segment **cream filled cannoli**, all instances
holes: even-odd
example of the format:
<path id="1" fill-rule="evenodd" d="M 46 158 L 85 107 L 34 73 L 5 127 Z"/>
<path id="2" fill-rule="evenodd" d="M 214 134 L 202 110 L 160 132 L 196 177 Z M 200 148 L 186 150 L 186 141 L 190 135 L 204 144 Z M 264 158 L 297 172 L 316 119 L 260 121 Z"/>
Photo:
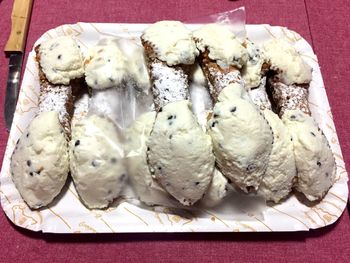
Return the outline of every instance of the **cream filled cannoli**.
<path id="1" fill-rule="evenodd" d="M 71 128 L 70 124 L 73 108 L 72 81 L 81 78 L 84 72 L 82 55 L 78 46 L 74 39 L 70 37 L 59 37 L 42 43 L 35 48 L 39 69 L 40 90 L 38 112 L 28 127 L 23 133 L 16 146 L 11 159 L 11 170 L 12 178 L 23 199 L 30 207 L 35 209 L 50 204 L 52 201 L 60 192 L 65 183 L 69 170 L 68 142 Z"/>
<path id="2" fill-rule="evenodd" d="M 267 201 L 279 202 L 286 197 L 291 192 L 296 173 L 295 161 L 293 151 L 293 145 L 291 141 L 291 136 L 287 128 L 279 117 L 270 109 L 272 109 L 266 89 L 266 75 L 269 65 L 266 63 L 264 54 L 255 44 L 246 39 L 245 44 L 249 57 L 248 61 L 243 68 L 242 75 L 245 82 L 245 86 L 253 103 L 259 108 L 271 127 L 273 132 L 273 142 L 271 153 L 267 165 L 267 167 L 258 190 L 258 194 L 262 195 Z"/>
<path id="3" fill-rule="evenodd" d="M 234 83 L 229 85 L 222 90 L 214 107 L 212 116 L 208 123 L 209 134 L 213 141 L 214 151 L 218 166 L 223 175 L 232 181 L 235 185 L 245 192 L 249 192 L 252 190 L 257 190 L 266 170 L 273 143 L 273 134 L 271 128 L 260 112 L 256 107 L 249 99 L 245 90 L 239 83 Z"/>
<path id="4" fill-rule="evenodd" d="M 297 181 L 295 186 L 296 190 L 304 194 L 309 201 L 314 201 L 322 199 L 328 191 L 330 187 L 334 184 L 336 172 L 336 166 L 334 157 L 327 140 L 322 131 L 321 131 L 312 117 L 300 110 L 286 110 L 282 118 L 283 122 L 288 128 L 292 136 L 293 147 L 297 171 Z"/>
<path id="5" fill-rule="evenodd" d="M 87 207 L 92 208 L 106 208 L 113 200 L 119 196 L 127 178 L 127 172 L 124 154 L 123 143 L 123 139 L 119 128 L 121 119 L 115 117 L 115 111 L 119 110 L 119 98 L 112 98 L 118 94 L 117 90 L 132 88 L 137 81 L 133 68 L 125 54 L 121 51 L 116 42 L 112 41 L 106 43 L 97 45 L 89 50 L 85 63 L 85 73 L 87 85 L 92 89 L 92 97 L 90 100 L 89 112 L 87 117 L 79 122 L 73 127 L 72 140 L 70 146 L 70 162 L 71 172 L 75 186 L 79 195 Z M 95 104 L 98 97 L 99 105 Z"/>
<path id="6" fill-rule="evenodd" d="M 189 95 L 188 74 L 183 67 L 193 64 L 198 53 L 191 32 L 182 23 L 175 21 L 160 21 L 147 28 L 141 38 L 148 60 L 149 70 L 152 82 L 152 89 L 154 96 L 154 102 L 158 111 L 147 145 L 148 149 L 147 158 L 151 174 L 167 192 L 184 205 L 192 205 L 202 198 L 212 179 L 215 159 L 212 150 L 211 138 L 203 130 L 198 123 L 192 111 L 191 103 L 188 101 Z"/>
<path id="7" fill-rule="evenodd" d="M 224 26 L 212 24 L 205 26 L 194 32 L 197 47 L 200 51 L 199 62 L 208 80 L 211 94 L 214 102 L 218 101 L 214 106 L 212 117 L 209 122 L 208 129 L 213 141 L 214 148 L 214 152 L 217 158 L 217 163 L 223 175 L 230 179 L 237 186 L 241 189 L 246 192 L 257 189 L 266 168 L 266 161 L 271 151 L 271 146 L 273 141 L 271 129 L 266 121 L 251 102 L 247 94 L 243 89 L 243 82 L 240 71 L 243 65 L 247 63 L 248 53 L 246 49 L 233 33 Z M 261 139 L 257 136 L 261 132 Z M 247 118 L 242 117 L 246 115 Z"/>
<path id="8" fill-rule="evenodd" d="M 82 78 L 84 73 L 82 54 L 78 45 L 75 40 L 71 37 L 64 36 L 49 40 L 39 45 L 35 48 L 36 54 L 36 58 L 39 68 L 40 93 L 39 100 L 39 112 L 51 111 L 55 111 L 59 113 L 60 121 L 64 128 L 68 136 L 70 136 L 70 126 L 73 113 L 73 98 L 72 81 Z"/>
<path id="9" fill-rule="evenodd" d="M 148 61 L 148 66 L 150 75 L 152 82 L 152 89 L 156 111 L 168 103 L 190 98 L 189 97 L 189 91 L 188 76 L 186 66 L 193 64 L 198 53 L 192 36 L 192 32 L 185 27 L 181 22 L 175 21 L 160 21 L 147 28 L 141 37 L 141 40 L 145 50 L 145 54 Z"/>
<path id="10" fill-rule="evenodd" d="M 247 59 L 247 53 L 242 44 L 228 28 L 222 25 L 210 24 L 202 27 L 194 32 L 193 35 L 195 39 L 197 48 L 200 52 L 198 60 L 208 81 L 210 91 L 213 101 L 216 102 L 221 90 L 232 83 L 241 83 L 243 84 L 240 70 Z"/>
<path id="11" fill-rule="evenodd" d="M 211 114 L 213 106 L 211 97 L 207 87 L 208 86 L 208 82 L 200 66 L 196 63 L 193 67 L 190 76 L 190 90 L 191 100 L 193 103 L 193 111 L 197 118 L 199 124 L 206 130 L 208 117 Z M 206 207 L 213 207 L 217 205 L 224 199 L 228 192 L 229 183 L 225 176 L 221 173 L 217 167 L 215 166 L 212 180 L 200 203 Z"/>
<path id="12" fill-rule="evenodd" d="M 264 174 L 260 185 L 258 191 L 267 201 L 272 201 L 277 203 L 286 198 L 291 191 L 296 175 L 296 167 L 293 149 L 293 143 L 291 140 L 291 135 L 289 131 L 277 114 L 268 109 L 262 110 L 262 112 L 272 129 L 273 133 L 274 141 L 269 159 L 267 164 L 267 168 Z"/>
<path id="13" fill-rule="evenodd" d="M 308 90 L 312 77 L 312 68 L 302 60 L 296 49 L 289 43 L 281 39 L 272 39 L 263 45 L 263 51 L 270 67 L 270 76 L 268 77 L 268 81 L 274 102 L 276 105 L 276 110 L 281 118 L 286 110 L 293 110 L 298 109 L 309 115 L 311 114 L 308 102 Z"/>
<path id="14" fill-rule="evenodd" d="M 271 109 L 271 103 L 269 100 L 268 95 L 266 91 L 266 76 L 265 76 L 269 66 L 266 62 L 264 54 L 254 43 L 247 39 L 243 42 L 248 54 L 248 58 L 247 62 L 243 65 L 242 72 L 242 76 L 244 81 L 245 87 L 248 92 L 250 97 L 254 104 L 258 106 L 262 110 L 267 109 Z"/>
<path id="15" fill-rule="evenodd" d="M 284 40 L 280 40 L 274 39 L 264 45 L 264 52 L 273 71 L 268 81 L 270 86 L 274 102 L 277 106 L 278 113 L 291 134 L 297 173 L 297 179 L 295 185 L 296 190 L 302 193 L 311 201 L 321 200 L 327 192 L 334 182 L 336 170 L 335 160 L 326 137 L 317 125 L 311 114 L 308 103 L 308 87 L 312 77 L 312 68 L 306 64 L 293 46 Z"/>
<path id="16" fill-rule="evenodd" d="M 141 113 L 152 108 L 153 104 L 152 95 L 149 90 L 150 86 L 150 82 L 142 46 L 136 44 L 132 41 L 128 39 L 119 38 L 117 39 L 102 39 L 97 46 L 90 48 L 85 62 L 86 74 L 86 81 L 91 90 L 92 95 L 89 104 L 89 111 L 110 117 L 118 127 L 124 129 L 130 125 L 132 121 Z"/>
<path id="17" fill-rule="evenodd" d="M 111 88 L 132 87 L 138 90 L 145 90 L 149 88 L 149 79 L 142 48 L 131 41 L 131 40 L 119 38 L 121 39 L 103 39 L 95 46 L 89 49 L 85 63 L 85 71 L 86 81 L 89 87 L 96 91 Z"/>
<path id="18" fill-rule="evenodd" d="M 150 136 L 156 116 L 156 112 L 149 112 L 142 115 L 134 121 L 132 125 L 128 129 L 126 133 L 126 152 L 129 178 L 130 178 L 134 189 L 139 199 L 144 203 L 151 206 L 158 205 L 171 207 L 175 207 L 179 205 L 175 198 L 170 195 L 155 178 L 153 178 L 148 166 L 147 157 L 147 148 L 146 143 Z M 216 206 L 226 196 L 228 184 L 227 179 L 221 174 L 219 170 L 215 169 L 213 174 L 213 178 L 200 203 L 208 207 Z"/>
<path id="19" fill-rule="evenodd" d="M 163 107 L 162 111 L 158 113 L 153 128 L 151 135 L 147 143 L 148 149 L 148 160 L 151 173 L 164 188 L 174 197 L 184 205 L 192 205 L 200 199 L 206 191 L 212 179 L 215 159 L 212 150 L 212 143 L 210 137 L 202 129 L 197 122 L 195 117 L 192 112 L 190 103 L 186 100 L 170 103 Z"/>
<path id="20" fill-rule="evenodd" d="M 152 112 L 145 113 L 135 120 L 126 132 L 126 158 L 129 177 L 133 187 L 139 200 L 146 204 L 151 206 L 156 205 L 169 206 L 173 206 L 177 204 L 177 201 L 153 178 L 148 166 L 147 157 L 147 146 L 146 144 L 150 136 L 156 116 L 156 114 L 153 110 Z"/>
<path id="21" fill-rule="evenodd" d="M 72 132 L 72 140 L 70 144 L 70 167 L 75 187 L 80 197 L 85 205 L 90 208 L 105 208 L 117 197 L 118 197 L 127 178 L 127 174 L 122 144 L 122 139 L 119 134 L 117 128 L 112 121 L 108 118 L 92 114 L 83 119 L 74 126 Z"/>
<path id="22" fill-rule="evenodd" d="M 36 209 L 50 204 L 55 197 L 59 194 L 66 181 L 69 170 L 68 144 L 67 137 L 59 120 L 59 113 L 52 111 L 40 113 L 34 118 L 17 143 L 11 159 L 11 173 L 13 182 L 24 200 L 31 208 Z"/>

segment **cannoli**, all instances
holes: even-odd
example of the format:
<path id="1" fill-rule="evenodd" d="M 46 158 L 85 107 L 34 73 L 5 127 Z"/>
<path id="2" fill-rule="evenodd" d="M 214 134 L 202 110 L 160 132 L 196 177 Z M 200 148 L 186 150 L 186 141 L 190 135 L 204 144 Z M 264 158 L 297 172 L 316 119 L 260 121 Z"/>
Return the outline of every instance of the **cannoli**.
<path id="1" fill-rule="evenodd" d="M 40 87 L 39 106 L 39 112 L 54 111 L 58 112 L 60 121 L 68 136 L 70 137 L 71 125 L 71 120 L 73 113 L 73 98 L 72 81 L 82 78 L 84 73 L 83 64 L 83 58 L 79 47 L 73 38 L 64 36 L 49 40 L 35 47 L 36 55 L 36 59 L 38 63 Z"/>
<path id="2" fill-rule="evenodd" d="M 142 48 L 134 43 L 130 40 L 120 38 L 122 39 L 103 39 L 95 46 L 89 49 L 87 57 L 85 61 L 85 73 L 86 77 L 85 80 L 90 88 L 95 91 L 111 88 L 134 88 L 138 90 L 147 90 L 149 87 L 149 79 Z"/>
<path id="3" fill-rule="evenodd" d="M 285 41 L 274 39 L 264 45 L 264 52 L 268 59 L 273 72 L 269 78 L 269 82 L 272 93 L 272 97 L 277 107 L 278 114 L 282 117 L 282 120 L 291 133 L 297 173 L 295 189 L 305 195 L 310 201 L 314 201 L 322 199 L 334 182 L 335 178 L 336 168 L 335 160 L 326 137 L 318 127 L 315 121 L 310 115 L 311 113 L 308 104 L 308 87 L 312 77 L 312 69 L 305 63 L 292 45 Z"/>
<path id="4" fill-rule="evenodd" d="M 50 204 L 55 197 L 59 194 L 66 181 L 69 170 L 68 144 L 67 138 L 59 120 L 59 113 L 54 111 L 49 111 L 40 113 L 34 118 L 17 143 L 11 159 L 11 171 L 12 179 L 17 189 L 28 206 L 34 209 Z"/>
<path id="5" fill-rule="evenodd" d="M 127 178 L 127 173 L 124 161 L 124 155 L 122 145 L 122 139 L 119 135 L 117 128 L 112 121 L 105 117 L 92 114 L 83 119 L 74 126 L 72 132 L 72 139 L 70 145 L 70 167 L 75 187 L 80 197 L 85 205 L 90 208 L 105 208 L 117 197 L 118 197 Z"/>
<path id="6" fill-rule="evenodd" d="M 245 40 L 245 44 L 249 57 L 248 61 L 243 68 L 242 75 L 245 82 L 245 86 L 253 103 L 259 108 L 271 127 L 273 132 L 273 141 L 274 141 L 266 170 L 258 189 L 258 193 L 265 198 L 265 200 L 277 203 L 288 196 L 292 189 L 293 183 L 296 173 L 295 161 L 293 151 L 293 145 L 291 141 L 291 136 L 282 121 L 271 109 L 272 109 L 266 89 L 266 78 L 265 74 L 270 66 L 265 62 L 265 57 L 263 52 L 249 40 Z"/>
<path id="7" fill-rule="evenodd" d="M 247 59 L 247 54 L 246 50 L 240 42 L 231 31 L 226 28 L 225 26 L 213 24 L 208 24 L 193 33 L 197 47 L 200 52 L 198 60 L 206 77 L 208 80 L 209 88 L 213 101 L 216 102 L 221 90 L 232 83 L 238 83 L 243 84 L 242 78 L 240 72 L 240 70 Z"/>
<path id="8" fill-rule="evenodd" d="M 222 90 L 214 107 L 212 116 L 208 123 L 209 134 L 213 141 L 214 151 L 218 166 L 223 175 L 232 181 L 235 186 L 246 192 L 257 190 L 264 174 L 266 170 L 273 143 L 273 134 L 271 128 L 260 112 L 256 107 L 249 99 L 246 91 L 240 84 L 235 83 L 228 86 Z"/>
<path id="9" fill-rule="evenodd" d="M 70 145 L 70 160 L 71 173 L 75 187 L 84 204 L 90 208 L 106 208 L 113 200 L 119 196 L 127 178 L 127 174 L 123 146 L 123 139 L 117 126 L 120 126 L 121 119 L 116 118 L 116 112 L 121 103 L 119 98 L 112 98 L 118 95 L 117 90 L 128 89 L 131 82 L 135 80 L 134 73 L 130 64 L 127 58 L 114 41 L 109 42 L 93 47 L 89 52 L 85 62 L 85 73 L 87 85 L 92 89 L 92 97 L 89 103 L 93 102 L 94 107 L 89 108 L 88 116 L 79 122 L 73 127 L 72 138 Z M 101 103 L 100 95 L 104 98 L 106 98 L 105 103 L 96 104 L 95 98 L 98 97 Z"/>
<path id="10" fill-rule="evenodd" d="M 85 63 L 86 73 L 86 81 L 91 90 L 92 95 L 89 104 L 89 112 L 93 112 L 102 115 L 107 116 L 114 121 L 117 126 L 124 129 L 130 125 L 132 121 L 141 113 L 152 108 L 153 104 L 152 96 L 149 91 L 150 83 L 142 47 L 134 43 L 131 40 L 119 38 L 121 39 L 102 39 L 97 46 L 91 48 L 88 53 Z"/>
<path id="11" fill-rule="evenodd" d="M 55 197 L 59 194 L 66 181 L 69 170 L 68 139 L 70 136 L 70 123 L 73 107 L 73 101 L 71 84 L 72 80 L 81 78 L 83 74 L 83 59 L 79 48 L 74 39 L 70 37 L 61 37 L 44 42 L 35 48 L 36 56 L 39 66 L 40 91 L 39 102 L 39 110 L 36 116 L 26 129 L 17 143 L 11 159 L 11 170 L 12 178 L 23 199 L 30 207 L 35 209 L 50 204 Z"/>
<path id="12" fill-rule="evenodd" d="M 296 169 L 295 160 L 293 152 L 293 143 L 291 140 L 291 135 L 289 131 L 277 114 L 268 109 L 261 111 L 273 130 L 274 141 L 269 159 L 267 164 L 267 168 L 260 184 L 258 192 L 261 195 L 268 201 L 279 202 L 288 196 L 292 189 L 293 183 L 296 177 Z"/>
<path id="13" fill-rule="evenodd" d="M 134 189 L 140 201 L 150 206 L 154 206 L 159 205 L 169 207 L 179 207 L 179 202 L 167 192 L 157 180 L 153 178 L 148 167 L 147 158 L 147 148 L 146 143 L 149 138 L 157 114 L 153 111 L 144 114 L 137 118 L 127 130 L 126 135 L 126 158 L 128 166 L 128 174 Z M 219 170 L 215 169 L 213 174 L 213 178 L 200 203 L 207 207 L 212 207 L 220 203 L 227 193 L 228 189 L 228 180 L 221 174 Z"/>
<path id="14" fill-rule="evenodd" d="M 204 26 L 200 29 L 194 32 L 197 47 L 200 51 L 199 62 L 210 84 L 209 88 L 214 102 L 218 101 L 214 106 L 213 113 L 208 125 L 208 129 L 213 141 L 214 148 L 214 152 L 217 158 L 217 163 L 222 174 L 232 181 L 237 187 L 246 192 L 257 189 L 259 185 L 266 168 L 266 163 L 270 153 L 273 140 L 271 129 L 266 121 L 251 102 L 247 94 L 243 89 L 243 81 L 241 75 L 240 70 L 247 60 L 248 56 L 247 51 L 239 40 L 224 26 L 212 24 Z"/>
<path id="15" fill-rule="evenodd" d="M 264 53 L 252 42 L 250 40 L 246 39 L 244 43 L 248 54 L 248 58 L 247 62 L 243 65 L 242 72 L 242 76 L 244 81 L 245 87 L 248 92 L 250 97 L 254 104 L 258 106 L 262 110 L 267 109 L 271 109 L 271 103 L 269 100 L 268 95 L 266 91 L 266 77 L 265 75 L 268 69 L 269 65 L 265 61 Z"/>
<path id="16" fill-rule="evenodd" d="M 141 40 L 145 50 L 145 54 L 148 61 L 148 66 L 152 84 L 152 90 L 154 98 L 155 107 L 157 111 L 168 103 L 183 100 L 189 98 L 189 86 L 186 65 L 193 64 L 198 53 L 192 37 L 192 32 L 185 27 L 181 22 L 175 21 L 160 21 L 147 28 L 141 38 Z"/>
<path id="17" fill-rule="evenodd" d="M 206 130 L 207 126 L 208 116 L 211 114 L 213 106 L 212 105 L 212 100 L 208 88 L 208 82 L 201 68 L 198 63 L 193 65 L 190 76 L 190 92 L 191 100 L 193 104 L 193 111 L 197 118 L 199 124 Z M 215 166 L 212 180 L 208 188 L 203 197 L 200 201 L 200 204 L 206 207 L 213 207 L 219 204 L 224 198 L 227 194 L 229 185 L 228 180 L 222 174 L 216 166 Z"/>
<path id="18" fill-rule="evenodd" d="M 135 192 L 140 201 L 150 206 L 158 205 L 167 206 L 176 206 L 178 202 L 153 178 L 148 166 L 147 159 L 147 148 L 146 143 L 150 136 L 156 116 L 156 112 L 152 111 L 152 112 L 145 113 L 135 120 L 126 132 L 126 157 L 128 173 L 130 179 Z"/>
<path id="19" fill-rule="evenodd" d="M 309 115 L 311 115 L 308 102 L 308 90 L 312 77 L 312 68 L 302 60 L 296 49 L 292 45 L 285 41 L 280 39 L 273 39 L 263 45 L 263 51 L 270 66 L 270 70 L 268 78 L 268 83 L 276 109 L 275 109 L 281 118 L 286 110 L 294 110 L 298 109 Z"/>
<path id="20" fill-rule="evenodd" d="M 336 172 L 336 166 L 334 157 L 327 140 L 325 136 L 312 117 L 300 110 L 286 110 L 282 118 L 284 123 L 288 128 L 292 136 L 292 140 L 294 148 L 294 153 L 297 171 L 297 181 L 295 186 L 296 190 L 304 194 L 308 200 L 313 201 L 322 199 L 328 191 L 330 187 L 334 184 Z"/>
<path id="21" fill-rule="evenodd" d="M 261 110 L 267 109 L 271 110 L 272 108 L 271 103 L 266 92 L 266 76 L 264 76 L 263 78 L 262 76 L 259 86 L 252 88 L 248 90 L 249 96 L 252 102 Z"/>
<path id="22" fill-rule="evenodd" d="M 158 111 L 150 137 L 147 143 L 148 150 L 147 157 L 151 174 L 167 192 L 184 205 L 189 206 L 200 200 L 211 182 L 215 159 L 212 150 L 212 146 L 210 138 L 199 125 L 191 109 L 191 105 L 188 100 L 189 94 L 188 74 L 184 66 L 193 64 L 198 53 L 191 33 L 182 23 L 175 21 L 161 21 L 150 26 L 141 37 L 148 60 L 149 70 L 152 82 L 152 89 L 154 96 L 154 102 Z"/>
<path id="23" fill-rule="evenodd" d="M 207 190 L 212 179 L 215 159 L 212 150 L 212 143 L 210 137 L 201 128 L 192 112 L 190 103 L 186 100 L 170 103 L 163 107 L 162 111 L 158 113 L 149 139 L 147 143 L 148 149 L 148 161 L 151 173 L 162 186 L 166 190 L 181 203 L 188 206 L 192 205 L 200 199 Z"/>
<path id="24" fill-rule="evenodd" d="M 282 117 L 286 110 L 294 110 L 299 109 L 305 113 L 311 116 L 310 108 L 309 110 L 308 95 L 309 91 L 308 90 L 308 85 L 300 85 L 293 84 L 287 85 L 279 81 L 275 75 L 274 77 L 268 78 L 268 84 L 270 88 L 274 102 L 276 102 L 276 112 L 279 112 L 279 116 Z"/>

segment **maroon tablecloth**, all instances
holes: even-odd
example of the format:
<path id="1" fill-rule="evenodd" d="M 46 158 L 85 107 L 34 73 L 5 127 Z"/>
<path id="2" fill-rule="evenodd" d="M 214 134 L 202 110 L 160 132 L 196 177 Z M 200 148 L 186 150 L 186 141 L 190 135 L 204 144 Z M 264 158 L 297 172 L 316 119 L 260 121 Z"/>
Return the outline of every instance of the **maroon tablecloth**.
<path id="1" fill-rule="evenodd" d="M 14 226 L 0 211 L 0 262 L 68 262 L 84 262 L 102 259 L 118 262 L 124 261 L 182 261 L 189 262 L 194 261 L 227 262 L 237 261 L 272 262 L 290 261 L 319 262 L 344 262 L 350 259 L 350 223 L 348 206 L 340 219 L 332 226 L 308 232 L 292 233 L 273 233 L 153 234 L 77 235 L 59 235 L 36 233 L 24 230 Z M 36 0 L 34 4 L 27 45 L 27 52 L 31 49 L 35 40 L 47 30 L 62 24 L 79 22 L 152 22 L 164 19 L 188 20 L 192 17 L 229 10 L 243 5 L 247 8 L 247 23 L 269 23 L 275 25 L 286 26 L 298 32 L 308 41 L 312 43 L 315 52 L 318 56 L 344 157 L 347 167 L 350 161 L 350 143 L 348 127 L 350 120 L 350 39 L 350 4 L 348 0 L 327 1 L 295 0 L 291 1 L 273 0 L 238 1 L 218 0 L 171 0 L 165 1 L 109 0 L 99 1 L 95 0 L 75 1 L 56 0 L 52 1 Z M 3 109 L 8 61 L 2 53 L 0 59 L 0 159 L 2 159 L 7 141 L 3 115 Z M 10 31 L 10 15 L 13 1 L 7 0 L 0 1 L 0 47 L 3 48 Z"/>

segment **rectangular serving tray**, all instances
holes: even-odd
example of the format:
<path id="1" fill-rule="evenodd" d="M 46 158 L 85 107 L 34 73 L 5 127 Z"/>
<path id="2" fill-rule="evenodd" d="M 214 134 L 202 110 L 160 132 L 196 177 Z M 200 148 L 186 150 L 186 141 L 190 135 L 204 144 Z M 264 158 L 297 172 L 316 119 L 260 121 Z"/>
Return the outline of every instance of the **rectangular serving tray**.
<path id="1" fill-rule="evenodd" d="M 305 60 L 313 69 L 313 77 L 310 87 L 310 95 L 309 99 L 313 116 L 327 137 L 335 157 L 337 166 L 336 182 L 322 201 L 318 204 L 310 207 L 302 203 L 293 195 L 285 201 L 280 204 L 272 206 L 264 206 L 262 210 L 257 212 L 240 209 L 227 209 L 227 205 L 221 209 L 203 209 L 193 212 L 189 211 L 182 214 L 173 214 L 170 209 L 162 208 L 152 209 L 134 205 L 126 199 L 119 199 L 109 208 L 105 210 L 89 210 L 81 204 L 77 193 L 71 181 L 66 186 L 55 202 L 48 207 L 38 210 L 31 210 L 21 198 L 11 179 L 10 172 L 10 158 L 16 142 L 24 130 L 29 124 L 37 110 L 39 91 L 39 84 L 36 65 L 33 51 L 29 54 L 17 105 L 13 123 L 7 145 L 0 177 L 0 187 L 1 205 L 8 218 L 16 225 L 30 230 L 57 233 L 91 233 L 152 232 L 203 232 L 304 231 L 323 227 L 332 224 L 340 217 L 346 206 L 348 195 L 348 178 L 326 93 L 317 59 L 310 45 L 297 33 L 282 27 L 266 25 L 246 25 L 247 36 L 255 43 L 260 44 L 271 38 L 284 38 L 294 44 L 297 49 Z M 78 23 L 70 25 L 63 25 L 48 31 L 37 40 L 36 45 L 47 39 L 63 35 L 74 35 L 84 50 L 96 44 L 101 39 L 107 37 L 128 37 L 139 43 L 139 37 L 148 24 L 110 24 Z M 196 29 L 200 25 L 187 25 L 191 29 Z"/>

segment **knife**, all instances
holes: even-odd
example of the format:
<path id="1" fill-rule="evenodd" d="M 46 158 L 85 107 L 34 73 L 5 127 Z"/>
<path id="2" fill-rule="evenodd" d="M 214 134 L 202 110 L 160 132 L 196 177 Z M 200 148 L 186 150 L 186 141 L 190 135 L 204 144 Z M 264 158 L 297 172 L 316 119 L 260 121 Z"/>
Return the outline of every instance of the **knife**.
<path id="1" fill-rule="evenodd" d="M 26 39 L 29 25 L 30 18 L 33 2 L 33 0 L 14 0 L 13 8 L 11 16 L 11 30 L 9 38 L 6 44 L 4 49 L 5 53 L 9 56 L 9 70 L 6 90 L 5 101 L 4 113 L 5 117 L 6 127 L 8 131 L 10 130 L 16 105 L 19 89 L 21 71 L 22 67 L 23 55 L 25 48 Z"/>

